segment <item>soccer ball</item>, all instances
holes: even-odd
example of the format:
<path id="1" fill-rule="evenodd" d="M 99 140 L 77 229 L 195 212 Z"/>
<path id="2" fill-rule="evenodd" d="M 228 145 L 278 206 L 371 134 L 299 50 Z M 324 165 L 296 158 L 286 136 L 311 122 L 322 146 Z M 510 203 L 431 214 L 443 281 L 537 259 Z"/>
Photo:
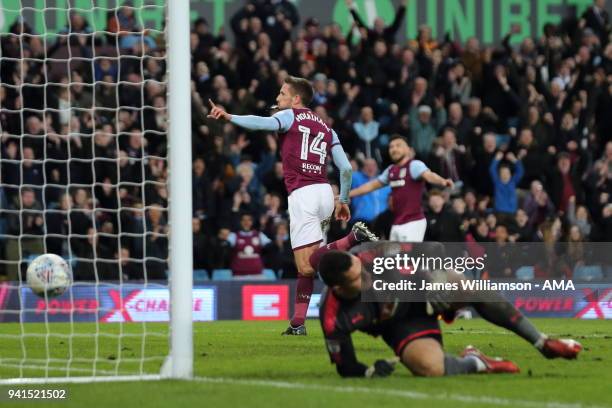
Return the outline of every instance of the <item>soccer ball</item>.
<path id="1" fill-rule="evenodd" d="M 60 256 L 53 254 L 43 254 L 34 259 L 27 268 L 27 282 L 32 291 L 37 295 L 43 297 L 55 297 L 63 294 L 72 282 L 72 276 L 70 268 L 67 262 Z"/>

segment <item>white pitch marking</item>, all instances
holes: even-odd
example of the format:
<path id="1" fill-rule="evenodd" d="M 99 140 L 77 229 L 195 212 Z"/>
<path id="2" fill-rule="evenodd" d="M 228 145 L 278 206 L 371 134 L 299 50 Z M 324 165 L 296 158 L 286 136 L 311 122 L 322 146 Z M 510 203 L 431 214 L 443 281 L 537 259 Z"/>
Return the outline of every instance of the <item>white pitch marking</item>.
<path id="1" fill-rule="evenodd" d="M 482 404 L 487 405 L 534 408 L 610 408 L 610 406 L 592 405 L 585 405 L 578 403 L 567 403 L 555 401 L 535 401 L 515 399 L 510 399 L 487 396 L 474 396 L 448 393 L 430 394 L 418 391 L 352 386 L 329 386 L 321 385 L 280 381 L 264 380 L 237 379 L 213 377 L 195 377 L 193 380 L 208 383 L 229 384 L 251 386 L 260 386 L 276 388 L 299 389 L 308 389 L 320 391 L 325 391 L 341 393 L 351 393 L 378 394 L 409 399 L 454 401 L 473 404 Z"/>
<path id="2" fill-rule="evenodd" d="M 447 329 L 442 331 L 444 333 L 461 334 L 478 334 L 501 335 L 512 335 L 513 333 L 509 331 L 505 331 L 485 330 L 475 330 L 467 329 L 463 330 L 453 329 Z M 588 334 L 584 335 L 580 334 L 576 334 L 575 337 L 580 339 L 585 338 L 606 338 L 611 336 L 612 334 Z M 547 335 L 555 337 L 563 335 L 559 334 L 546 332 Z"/>

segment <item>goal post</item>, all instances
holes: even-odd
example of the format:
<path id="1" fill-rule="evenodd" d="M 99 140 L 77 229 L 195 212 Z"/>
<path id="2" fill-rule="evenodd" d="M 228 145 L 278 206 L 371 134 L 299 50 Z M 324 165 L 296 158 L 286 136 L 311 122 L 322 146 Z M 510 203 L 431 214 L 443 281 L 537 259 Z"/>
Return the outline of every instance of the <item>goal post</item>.
<path id="1" fill-rule="evenodd" d="M 0 385 L 37 383 L 188 379 L 193 378 L 193 271 L 192 226 L 190 0 L 0 0 L 1 49 L 0 54 L 0 344 Z M 24 272 L 28 262 L 41 253 L 57 253 L 71 265 L 76 281 L 58 298 L 38 297 L 28 288 Z"/>
<path id="2" fill-rule="evenodd" d="M 193 320 L 192 315 L 193 261 L 192 229 L 191 168 L 191 95 L 190 68 L 191 64 L 190 47 L 189 0 L 176 0 L 167 6 L 168 70 L 168 105 L 170 121 L 169 125 L 170 195 L 170 272 L 169 280 L 171 304 L 170 335 L 170 355 L 162 369 L 162 376 L 187 379 L 193 377 Z"/>

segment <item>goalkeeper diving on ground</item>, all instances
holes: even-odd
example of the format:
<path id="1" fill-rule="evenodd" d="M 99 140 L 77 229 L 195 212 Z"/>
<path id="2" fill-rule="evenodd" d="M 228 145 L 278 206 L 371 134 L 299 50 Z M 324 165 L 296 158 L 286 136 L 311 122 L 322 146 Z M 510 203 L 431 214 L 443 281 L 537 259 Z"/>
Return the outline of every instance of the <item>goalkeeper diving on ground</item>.
<path id="1" fill-rule="evenodd" d="M 320 248 L 311 256 L 310 261 L 328 287 L 321 299 L 319 316 L 331 362 L 335 364 L 338 373 L 344 377 L 369 377 L 390 375 L 399 360 L 416 376 L 445 376 L 478 373 L 519 373 L 519 367 L 511 361 L 488 357 L 473 346 L 468 346 L 459 357 L 444 352 L 438 316 L 443 316 L 445 320 L 452 321 L 456 311 L 467 306 L 473 307 L 480 316 L 491 323 L 509 330 L 528 341 L 546 358 L 556 358 L 575 359 L 582 349 L 580 343 L 570 339 L 554 339 L 539 331 L 536 327 L 499 293 L 488 293 L 484 299 L 477 291 L 469 294 L 474 301 L 453 303 L 433 294 L 428 302 L 365 302 L 361 300 L 362 286 L 372 285 L 363 279 L 363 272 L 371 273 L 373 259 L 378 256 L 393 255 L 399 251 L 411 251 L 414 247 L 409 244 L 386 241 L 370 242 L 373 234 L 365 234 L 366 228 L 360 225 L 343 238 Z M 396 354 L 395 358 L 377 360 L 370 368 L 357 359 L 351 336 L 354 331 L 364 332 L 376 337 L 380 335 Z M 444 248 L 439 242 L 419 243 L 419 251 L 440 252 Z M 458 274 L 448 271 L 449 279 L 453 279 Z"/>

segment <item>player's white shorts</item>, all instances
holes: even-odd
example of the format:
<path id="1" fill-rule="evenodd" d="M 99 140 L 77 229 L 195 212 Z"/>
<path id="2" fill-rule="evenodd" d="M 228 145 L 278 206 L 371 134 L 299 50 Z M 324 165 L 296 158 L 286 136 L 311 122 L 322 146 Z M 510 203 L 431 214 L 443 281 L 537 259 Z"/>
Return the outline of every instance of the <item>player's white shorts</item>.
<path id="1" fill-rule="evenodd" d="M 404 224 L 398 225 L 393 225 L 390 232 L 390 241 L 407 242 L 423 242 L 427 225 L 427 222 L 425 218 L 413 221 Z"/>
<path id="2" fill-rule="evenodd" d="M 324 240 L 321 222 L 331 217 L 334 210 L 334 195 L 330 184 L 312 184 L 293 191 L 288 198 L 288 205 L 290 221 L 290 237 L 293 250 Z"/>

